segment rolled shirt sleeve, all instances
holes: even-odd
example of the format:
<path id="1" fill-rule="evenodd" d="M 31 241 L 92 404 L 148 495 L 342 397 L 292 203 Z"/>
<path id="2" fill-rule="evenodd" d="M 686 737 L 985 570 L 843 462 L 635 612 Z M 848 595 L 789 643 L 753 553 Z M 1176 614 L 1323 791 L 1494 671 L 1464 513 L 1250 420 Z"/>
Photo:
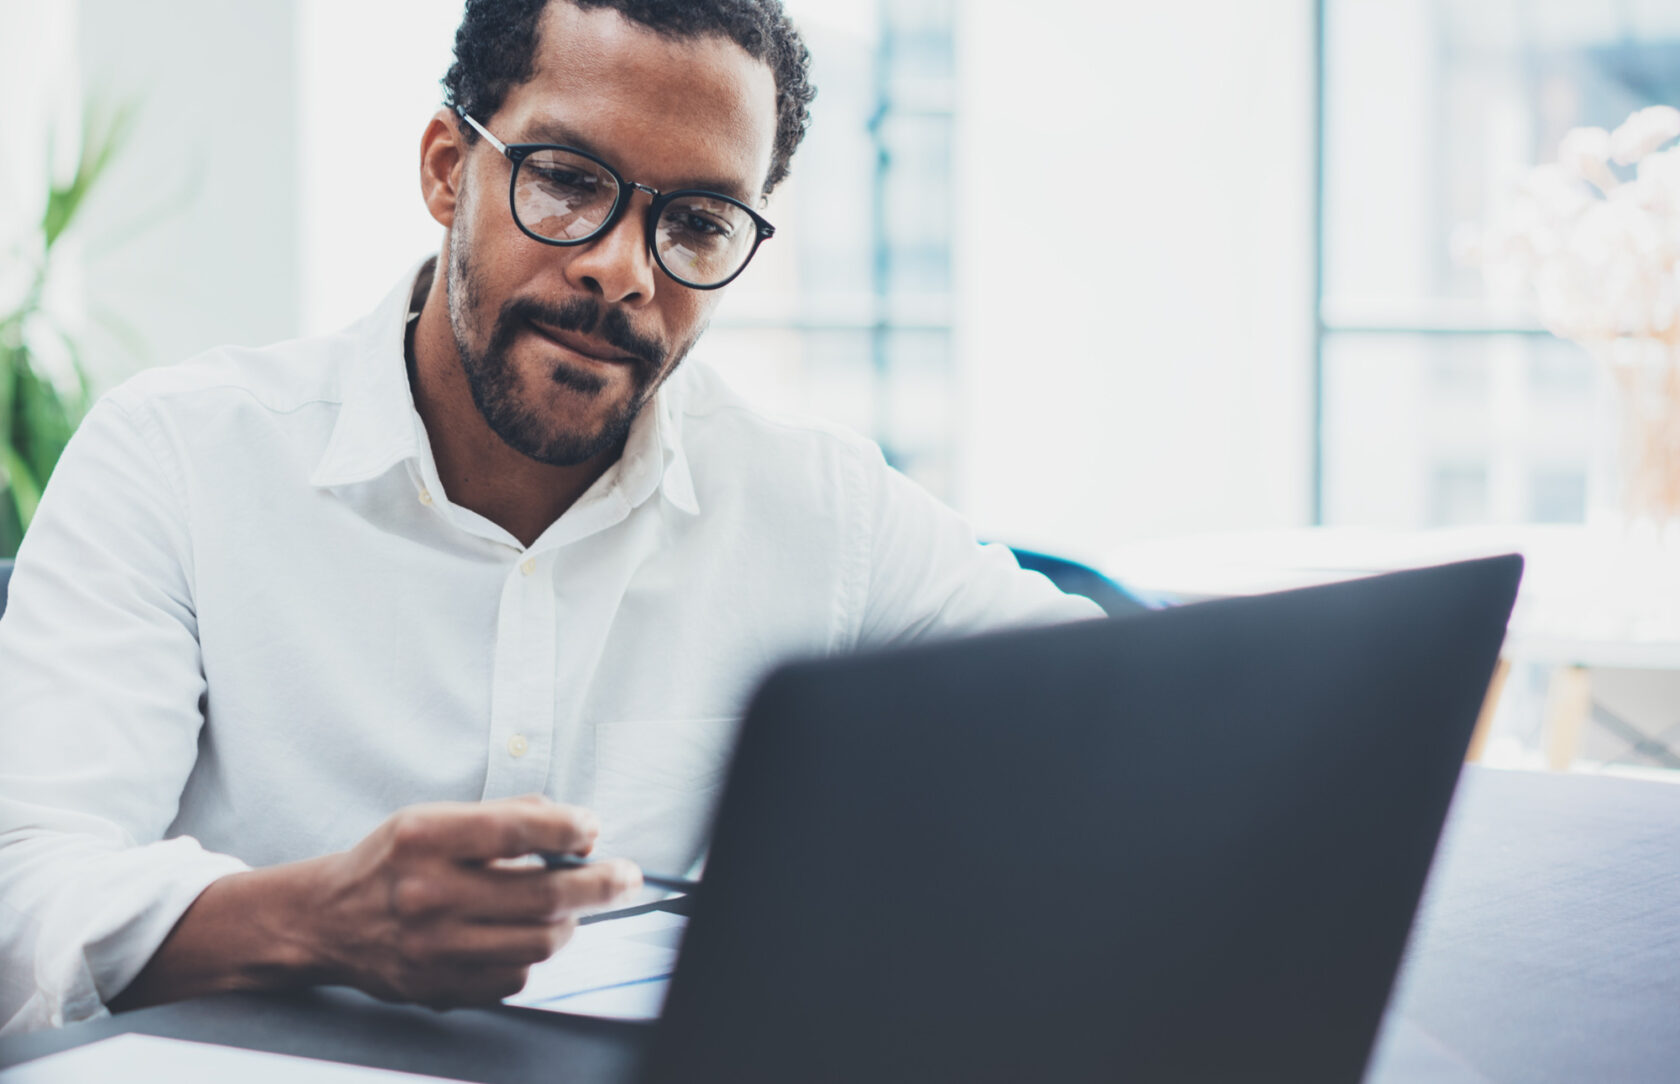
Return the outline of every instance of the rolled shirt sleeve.
<path id="1" fill-rule="evenodd" d="M 20 551 L 0 632 L 0 1035 L 94 1016 L 138 974 L 197 895 L 219 877 L 248 867 L 233 857 L 208 852 L 191 838 L 164 839 L 197 754 L 205 686 L 197 637 L 190 538 L 180 480 L 149 422 L 107 399 L 94 408 L 68 446 Z"/>

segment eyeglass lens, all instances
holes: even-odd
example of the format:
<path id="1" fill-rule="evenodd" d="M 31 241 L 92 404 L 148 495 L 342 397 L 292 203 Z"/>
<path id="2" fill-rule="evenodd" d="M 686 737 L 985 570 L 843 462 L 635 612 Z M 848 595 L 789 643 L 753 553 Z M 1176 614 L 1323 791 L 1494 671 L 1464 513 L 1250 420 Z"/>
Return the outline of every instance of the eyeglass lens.
<path id="1" fill-rule="evenodd" d="M 514 211 L 524 228 L 553 241 L 576 242 L 588 238 L 606 223 L 619 196 L 619 187 L 613 176 L 587 157 L 553 149 L 534 151 L 521 162 L 514 188 Z M 697 285 L 712 285 L 735 275 L 751 255 L 757 239 L 756 223 L 745 209 L 726 199 L 686 194 L 666 203 L 655 226 L 655 254 L 667 273 L 680 280 Z"/>

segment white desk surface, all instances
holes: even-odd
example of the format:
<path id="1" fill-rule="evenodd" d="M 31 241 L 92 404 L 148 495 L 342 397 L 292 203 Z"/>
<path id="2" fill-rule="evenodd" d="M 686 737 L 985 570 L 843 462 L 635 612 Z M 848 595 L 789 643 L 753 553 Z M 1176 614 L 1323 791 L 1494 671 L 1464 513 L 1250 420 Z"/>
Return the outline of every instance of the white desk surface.
<path id="1" fill-rule="evenodd" d="M 1327 527 L 1208 534 L 1135 543 L 1116 549 L 1102 563 L 1102 570 L 1134 589 L 1195 600 L 1282 590 L 1406 568 L 1511 552 L 1523 553 L 1528 563 L 1506 647 L 1506 656 L 1519 662 L 1680 671 L 1680 546 L 1661 546 L 1654 537 L 1617 528 L 1519 525 L 1404 532 L 1369 528 Z"/>

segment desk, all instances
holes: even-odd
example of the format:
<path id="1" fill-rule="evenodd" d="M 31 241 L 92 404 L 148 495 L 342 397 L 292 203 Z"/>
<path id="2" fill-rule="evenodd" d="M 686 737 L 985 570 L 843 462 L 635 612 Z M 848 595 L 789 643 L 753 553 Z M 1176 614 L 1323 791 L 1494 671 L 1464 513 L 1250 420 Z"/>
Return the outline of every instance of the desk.
<path id="1" fill-rule="evenodd" d="M 1367 1084 L 1473 1084 L 1670 1080 L 1680 1075 L 1680 786 L 1613 778 L 1508 772 L 1467 767 Z M 147 1009 L 51 1032 L 0 1040 L 0 1067 L 125 1031 L 198 1039 L 488 1082 L 626 1081 L 649 1036 L 648 1028 L 506 1008 L 436 1012 L 381 1003 L 350 990 L 328 989 L 293 995 L 227 995 Z"/>
<path id="2" fill-rule="evenodd" d="M 1373 1062 L 1369 1084 L 1433 1081 L 1437 1084 L 1680 1080 L 1680 785 L 1591 776 L 1499 771 L 1471 766 L 1465 770 Z"/>
<path id="3" fill-rule="evenodd" d="M 1535 665 L 1552 674 L 1545 710 L 1545 763 L 1554 770 L 1566 770 L 1576 757 L 1583 728 L 1595 705 L 1589 670 L 1680 671 L 1680 554 L 1651 535 L 1610 526 L 1508 525 L 1401 531 L 1356 527 L 1318 527 L 1212 534 L 1129 544 L 1104 558 L 1103 570 L 1142 592 L 1194 600 L 1288 589 L 1399 569 L 1516 551 L 1523 554 L 1528 563 L 1503 652 L 1504 664 Z M 1652 746 L 1663 766 L 1680 767 L 1680 758 L 1658 739 Z M 1665 714 L 1660 729 L 1674 725 Z M 1652 738 L 1632 727 L 1635 738 Z"/>

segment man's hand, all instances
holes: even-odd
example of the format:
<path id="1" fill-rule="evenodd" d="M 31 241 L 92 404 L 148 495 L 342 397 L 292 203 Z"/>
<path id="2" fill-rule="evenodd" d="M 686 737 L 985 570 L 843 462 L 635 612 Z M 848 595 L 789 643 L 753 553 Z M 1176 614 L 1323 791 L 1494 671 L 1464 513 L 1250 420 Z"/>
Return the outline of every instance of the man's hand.
<path id="1" fill-rule="evenodd" d="M 641 885 L 639 871 L 627 861 L 608 862 L 573 871 L 497 867 L 494 862 L 544 852 L 588 854 L 594 846 L 599 824 L 590 812 L 533 798 L 482 804 L 443 804 L 411 807 L 396 814 L 349 852 L 333 856 L 321 871 L 316 926 L 328 969 L 346 983 L 388 1000 L 413 1001 L 438 1007 L 496 1001 L 523 988 L 529 966 L 550 956 L 572 936 L 578 915 L 603 908 Z"/>
<path id="2" fill-rule="evenodd" d="M 530 965 L 548 957 L 570 938 L 580 914 L 604 908 L 641 885 L 639 869 L 625 860 L 602 862 L 577 871 L 505 866 L 502 861 L 541 852 L 586 854 L 593 848 L 599 825 L 591 812 L 533 797 L 493 802 L 425 805 L 400 810 L 348 852 L 226 877 L 212 884 L 189 909 L 137 979 L 111 1004 L 124 1009 L 229 989 L 271 989 L 315 983 L 350 984 L 383 999 L 441 1007 L 494 1002 L 522 988 Z"/>

